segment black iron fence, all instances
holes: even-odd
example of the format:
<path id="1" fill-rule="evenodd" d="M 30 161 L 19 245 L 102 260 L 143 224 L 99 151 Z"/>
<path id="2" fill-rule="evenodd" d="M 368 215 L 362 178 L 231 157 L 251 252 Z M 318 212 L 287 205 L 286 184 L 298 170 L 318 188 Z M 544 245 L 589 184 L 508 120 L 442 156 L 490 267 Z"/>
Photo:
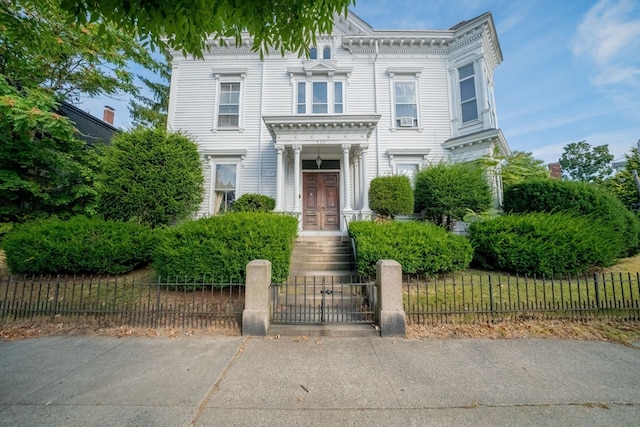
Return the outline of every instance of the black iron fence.
<path id="1" fill-rule="evenodd" d="M 240 327 L 244 305 L 244 284 L 238 283 L 203 281 L 196 282 L 185 280 L 149 281 L 115 277 L 76 276 L 22 277 L 0 277 L 0 321 L 31 319 L 78 319 L 84 321 L 91 319 L 99 324 L 114 326 L 124 325 L 140 327 L 193 328 L 222 327 Z"/>
<path id="2" fill-rule="evenodd" d="M 360 276 L 311 276 L 301 278 L 290 283 L 279 284 L 275 283 L 271 285 L 271 324 L 328 324 L 351 323 L 373 323 L 375 318 L 376 304 L 376 286 L 375 282 L 364 281 Z"/>
<path id="3" fill-rule="evenodd" d="M 407 276 L 403 279 L 403 294 L 405 311 L 408 323 L 433 324 L 455 322 L 469 323 L 532 319 L 562 319 L 579 321 L 600 318 L 627 320 L 640 320 L 640 273 L 617 273 L 613 274 L 596 274 L 578 277 L 542 278 L 493 274 L 478 275 L 462 274 L 439 278 Z"/>

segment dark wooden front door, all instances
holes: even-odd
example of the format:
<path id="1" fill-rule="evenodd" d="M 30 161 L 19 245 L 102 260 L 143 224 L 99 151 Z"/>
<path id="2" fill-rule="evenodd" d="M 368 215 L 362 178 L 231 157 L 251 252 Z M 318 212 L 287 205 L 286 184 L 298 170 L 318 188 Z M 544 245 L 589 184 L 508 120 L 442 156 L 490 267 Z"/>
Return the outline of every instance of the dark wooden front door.
<path id="1" fill-rule="evenodd" d="M 339 175 L 336 171 L 327 173 L 303 173 L 303 229 L 308 230 L 340 230 L 339 182 Z"/>

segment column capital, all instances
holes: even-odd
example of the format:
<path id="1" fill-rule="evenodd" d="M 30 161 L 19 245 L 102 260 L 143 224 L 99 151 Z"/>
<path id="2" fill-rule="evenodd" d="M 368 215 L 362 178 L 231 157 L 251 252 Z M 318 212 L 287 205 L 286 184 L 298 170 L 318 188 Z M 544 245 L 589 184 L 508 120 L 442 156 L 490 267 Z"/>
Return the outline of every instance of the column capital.
<path id="1" fill-rule="evenodd" d="M 348 152 L 351 148 L 351 144 L 341 144 L 341 148 L 343 152 Z"/>
<path id="2" fill-rule="evenodd" d="M 293 145 L 291 146 L 294 151 L 294 152 L 298 153 L 302 151 L 302 145 Z"/>

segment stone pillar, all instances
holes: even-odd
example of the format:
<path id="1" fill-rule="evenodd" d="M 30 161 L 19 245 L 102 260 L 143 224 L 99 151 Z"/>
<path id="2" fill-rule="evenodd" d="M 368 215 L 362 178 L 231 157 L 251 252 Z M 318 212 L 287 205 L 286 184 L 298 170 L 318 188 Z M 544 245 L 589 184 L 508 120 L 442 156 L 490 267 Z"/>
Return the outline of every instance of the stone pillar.
<path id="1" fill-rule="evenodd" d="M 284 182 L 284 178 L 283 155 L 284 147 L 282 146 L 276 145 L 277 156 L 276 183 L 276 205 L 274 211 L 279 212 L 283 212 Z"/>
<path id="2" fill-rule="evenodd" d="M 301 212 L 301 174 L 301 155 L 302 145 L 293 145 L 294 155 L 294 212 Z"/>
<path id="3" fill-rule="evenodd" d="M 401 266 L 397 261 L 391 260 L 379 260 L 376 265 L 376 278 L 378 290 L 378 317 L 380 324 L 380 328 L 381 336 L 405 336 L 406 330 L 406 324 L 405 313 L 403 308 L 402 287 L 402 273 Z"/>
<path id="4" fill-rule="evenodd" d="M 270 318 L 270 303 L 269 292 L 271 281 L 271 263 L 267 260 L 253 260 L 247 266 L 246 273 L 245 296 L 245 307 L 243 311 L 242 322 L 242 335 L 261 336 L 266 336 L 268 331 Z"/>

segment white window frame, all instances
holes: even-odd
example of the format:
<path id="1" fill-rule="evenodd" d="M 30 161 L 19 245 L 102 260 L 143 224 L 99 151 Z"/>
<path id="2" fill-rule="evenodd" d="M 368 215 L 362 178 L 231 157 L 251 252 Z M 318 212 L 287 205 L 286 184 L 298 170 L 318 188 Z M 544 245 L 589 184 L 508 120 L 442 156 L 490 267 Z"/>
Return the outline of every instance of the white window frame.
<path id="1" fill-rule="evenodd" d="M 416 165 L 415 175 L 409 177 L 412 187 L 415 187 L 415 178 L 418 172 L 428 164 L 428 155 L 430 150 L 395 149 L 397 150 L 387 150 L 387 156 L 388 156 L 393 175 L 407 175 L 400 172 L 400 165 Z"/>
<path id="2" fill-rule="evenodd" d="M 214 71 L 214 75 L 216 82 L 216 96 L 214 112 L 214 121 L 212 129 L 215 131 L 244 131 L 244 126 L 243 122 L 244 116 L 243 112 L 245 103 L 245 87 L 246 71 Z M 238 117 L 238 126 L 220 126 L 219 123 L 222 88 L 222 84 L 232 84 L 236 83 L 240 85 L 239 94 Z"/>
<path id="3" fill-rule="evenodd" d="M 338 114 L 346 114 L 346 90 L 347 84 L 345 80 L 339 79 L 315 78 L 310 79 L 300 80 L 295 82 L 294 107 L 295 114 L 321 115 Z M 327 88 L 327 113 L 317 113 L 313 112 L 314 103 L 313 96 L 313 89 L 314 83 L 325 83 Z M 336 103 L 336 87 L 338 83 L 341 87 L 341 94 L 342 96 L 341 103 Z M 299 91 L 304 82 L 304 95 L 301 99 Z M 342 111 L 338 112 L 336 108 L 337 104 L 341 106 Z"/>
<path id="4" fill-rule="evenodd" d="M 463 126 L 479 122 L 480 116 L 478 109 L 478 89 L 477 80 L 478 74 L 476 70 L 475 62 L 471 62 L 456 67 L 456 71 L 458 90 L 458 106 L 460 114 L 460 121 Z M 462 100 L 462 83 L 471 79 L 473 80 L 474 97 Z M 465 120 L 463 112 L 463 105 L 471 102 L 475 103 L 475 117 L 467 120 Z M 460 77 L 460 69 L 470 66 L 474 73 L 463 78 Z"/>
<path id="5" fill-rule="evenodd" d="M 390 131 L 396 131 L 414 130 L 422 131 L 420 89 L 420 76 L 423 68 L 403 67 L 390 67 L 386 70 L 389 77 L 389 83 L 390 105 L 391 109 L 390 114 Z M 396 116 L 396 83 L 413 83 L 415 91 L 416 116 L 414 120 L 413 126 L 401 126 L 401 118 Z"/>
<path id="6" fill-rule="evenodd" d="M 209 174 L 208 197 L 207 215 L 218 215 L 227 211 L 220 211 L 221 205 L 217 207 L 216 198 L 217 189 L 216 186 L 216 176 L 218 166 L 235 165 L 235 178 L 234 201 L 241 195 L 241 186 L 242 178 L 241 171 L 243 166 L 243 162 L 246 156 L 246 150 L 238 151 L 222 151 L 215 154 L 209 154 L 207 157 L 209 162 L 210 176 Z"/>

